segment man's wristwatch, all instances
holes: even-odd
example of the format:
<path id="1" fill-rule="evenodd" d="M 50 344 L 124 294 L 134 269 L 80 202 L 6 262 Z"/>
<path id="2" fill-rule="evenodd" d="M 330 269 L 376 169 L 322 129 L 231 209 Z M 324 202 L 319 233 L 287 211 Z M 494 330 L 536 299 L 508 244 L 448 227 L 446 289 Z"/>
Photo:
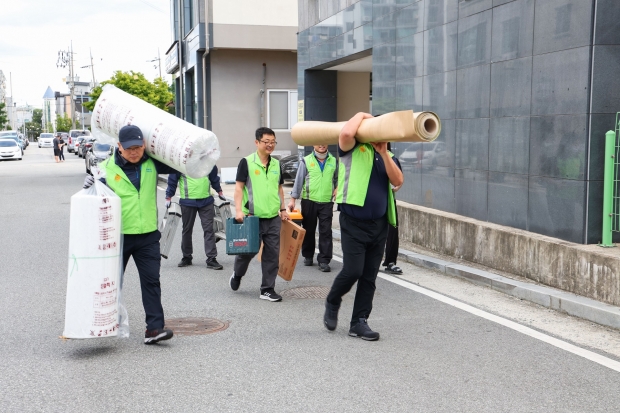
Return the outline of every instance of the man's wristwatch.
<path id="1" fill-rule="evenodd" d="M 281 212 L 286 211 L 286 208 L 283 208 L 279 210 Z"/>

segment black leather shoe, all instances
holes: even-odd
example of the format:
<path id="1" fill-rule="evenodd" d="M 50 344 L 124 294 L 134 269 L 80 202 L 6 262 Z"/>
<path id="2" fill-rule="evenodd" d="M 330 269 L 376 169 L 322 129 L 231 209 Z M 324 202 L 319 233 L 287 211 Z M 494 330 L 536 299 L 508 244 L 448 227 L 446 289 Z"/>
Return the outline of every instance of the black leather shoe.
<path id="1" fill-rule="evenodd" d="M 324 324 L 327 329 L 331 331 L 335 330 L 337 326 L 337 321 L 339 308 L 327 302 L 325 304 L 326 309 L 324 316 Z"/>
<path id="2" fill-rule="evenodd" d="M 311 258 L 304 258 L 304 266 L 312 266 L 313 264 L 313 259 Z"/>
<path id="3" fill-rule="evenodd" d="M 380 334 L 371 330 L 367 323 L 367 319 L 363 318 L 360 318 L 358 323 L 351 327 L 349 331 L 349 336 L 361 338 L 367 341 L 374 341 L 379 340 Z"/>
<path id="4" fill-rule="evenodd" d="M 183 257 L 181 261 L 178 263 L 178 267 L 184 267 L 192 265 L 192 258 L 189 258 Z"/>

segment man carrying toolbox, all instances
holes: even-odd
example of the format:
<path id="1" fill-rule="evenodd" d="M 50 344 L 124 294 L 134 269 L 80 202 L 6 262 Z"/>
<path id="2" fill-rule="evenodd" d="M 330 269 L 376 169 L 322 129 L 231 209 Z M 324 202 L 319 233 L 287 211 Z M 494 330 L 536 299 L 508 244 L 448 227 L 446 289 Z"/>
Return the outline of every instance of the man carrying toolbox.
<path id="1" fill-rule="evenodd" d="M 263 243 L 263 247 L 261 263 L 262 279 L 260 298 L 266 300 L 274 302 L 283 300 L 281 296 L 275 292 L 275 283 L 279 267 L 280 232 L 282 220 L 290 219 L 284 206 L 283 179 L 279 161 L 270 156 L 277 144 L 275 134 L 271 129 L 263 127 L 256 130 L 255 137 L 256 152 L 242 159 L 238 165 L 234 198 L 236 211 L 235 218 L 237 222 L 243 222 L 245 215 L 253 215 L 259 218 L 259 236 Z M 250 262 L 256 254 L 236 255 L 234 265 L 234 271 L 230 279 L 230 286 L 233 291 L 239 290 L 242 277 L 246 274 Z"/>
<path id="2" fill-rule="evenodd" d="M 183 267 L 192 265 L 193 251 L 192 234 L 196 216 L 198 214 L 203 228 L 204 246 L 206 257 L 206 264 L 208 269 L 220 270 L 224 267 L 216 261 L 217 251 L 213 224 L 215 212 L 213 204 L 214 200 L 210 193 L 210 186 L 223 198 L 217 166 L 214 167 L 207 177 L 196 179 L 189 177 L 184 174 L 169 174 L 166 195 L 166 207 L 170 207 L 171 199 L 179 186 L 180 199 L 179 203 L 181 207 L 183 228 L 182 233 L 181 249 L 183 256 L 178 266 Z"/>
<path id="3" fill-rule="evenodd" d="M 329 264 L 331 260 L 333 250 L 332 229 L 333 207 L 332 199 L 336 195 L 337 179 L 337 159 L 329 153 L 327 145 L 317 145 L 311 154 L 307 155 L 300 163 L 288 207 L 291 212 L 295 207 L 295 200 L 301 197 L 302 226 L 307 231 L 303 241 L 301 254 L 304 258 L 304 265 L 309 266 L 313 265 L 313 259 L 315 251 L 315 233 L 318 219 L 319 231 L 319 251 L 317 258 L 320 271 L 325 272 L 331 271 Z"/>
<path id="4" fill-rule="evenodd" d="M 113 156 L 101 164 L 100 169 L 106 173 L 106 178 L 99 179 L 121 198 L 123 245 L 123 272 L 127 265 L 129 259 L 132 255 L 139 274 L 143 304 L 146 316 L 145 344 L 153 344 L 173 337 L 173 332 L 165 328 L 164 314 L 161 302 L 160 271 L 161 258 L 159 242 L 162 234 L 158 231 L 157 190 L 157 174 L 177 173 L 177 171 L 149 157 L 145 152 L 144 138 L 140 129 L 132 124 L 120 128 L 118 146 Z M 88 174 L 84 181 L 84 189 L 93 186 L 94 178 Z"/>
<path id="5" fill-rule="evenodd" d="M 379 333 L 372 331 L 368 325 L 367 320 L 372 310 L 376 279 L 385 247 L 388 225 L 396 225 L 395 208 L 391 186 L 400 186 L 403 182 L 403 175 L 396 160 L 388 151 L 386 142 L 366 144 L 357 142 L 355 136 L 362 121 L 373 116 L 360 112 L 348 121 L 340 131 L 338 149 L 340 157 L 338 187 L 336 201 L 339 205 L 340 214 L 341 242 L 343 253 L 343 267 L 335 279 L 326 300 L 324 323 L 327 329 L 331 331 L 336 329 L 339 309 L 344 295 L 357 283 L 349 335 L 371 341 L 379 340 Z"/>

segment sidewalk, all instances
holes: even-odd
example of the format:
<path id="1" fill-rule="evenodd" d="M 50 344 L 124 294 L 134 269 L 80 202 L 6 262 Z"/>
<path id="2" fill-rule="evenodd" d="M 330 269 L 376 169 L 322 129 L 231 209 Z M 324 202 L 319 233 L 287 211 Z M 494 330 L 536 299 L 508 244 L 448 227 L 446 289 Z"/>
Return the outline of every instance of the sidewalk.
<path id="1" fill-rule="evenodd" d="M 488 268 L 465 261 L 439 255 L 428 251 L 420 252 L 422 248 L 401 240 L 401 245 L 407 247 L 399 249 L 399 259 L 417 266 L 435 270 L 450 276 L 461 278 L 477 285 L 484 286 L 530 302 L 602 325 L 620 329 L 620 308 L 588 298 L 557 289 L 537 284 L 531 281 L 509 274 L 502 275 L 492 272 Z M 235 185 L 229 184 L 221 184 L 224 195 L 233 203 Z M 335 210 L 333 222 L 333 235 L 335 239 L 340 240 L 339 213 Z M 290 198 L 289 193 L 292 189 L 292 184 L 284 184 L 285 201 L 287 205 Z M 167 175 L 160 175 L 159 179 L 165 186 Z M 406 280 L 405 276 L 398 277 Z M 297 202 L 297 208 L 301 207 Z"/>

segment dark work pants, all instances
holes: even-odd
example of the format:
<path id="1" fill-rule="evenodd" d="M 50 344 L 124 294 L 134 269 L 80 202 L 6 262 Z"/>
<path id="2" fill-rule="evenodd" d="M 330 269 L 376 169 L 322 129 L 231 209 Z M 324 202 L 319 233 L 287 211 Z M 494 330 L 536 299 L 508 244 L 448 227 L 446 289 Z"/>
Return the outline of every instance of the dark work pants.
<path id="1" fill-rule="evenodd" d="M 302 246 L 302 256 L 305 258 L 313 258 L 315 251 L 315 236 L 318 219 L 319 231 L 319 252 L 316 259 L 320 263 L 325 263 L 329 264 L 332 258 L 333 248 L 332 231 L 333 203 L 319 203 L 305 199 L 301 200 L 302 225 L 306 232 Z"/>
<path id="2" fill-rule="evenodd" d="M 335 279 L 327 298 L 327 302 L 339 308 L 344 295 L 349 292 L 357 281 L 357 286 L 351 322 L 351 326 L 358 323 L 360 318 L 368 318 L 371 312 L 375 289 L 375 283 L 385 245 L 387 234 L 387 216 L 377 220 L 358 220 L 340 212 L 341 245 L 343 252 L 343 265 L 342 269 Z"/>
<path id="3" fill-rule="evenodd" d="M 132 256 L 139 272 L 140 283 L 142 295 L 142 300 L 145 312 L 147 328 L 149 330 L 164 328 L 164 314 L 161 302 L 160 271 L 161 258 L 160 253 L 160 242 L 161 234 L 158 230 L 153 232 L 144 234 L 125 234 L 123 237 L 123 272 Z"/>
<path id="4" fill-rule="evenodd" d="M 65 160 L 64 153 L 64 146 L 59 149 L 59 160 Z"/>
<path id="5" fill-rule="evenodd" d="M 391 263 L 396 264 L 398 255 L 399 243 L 398 220 L 398 216 L 396 212 L 396 227 L 388 224 L 388 228 L 386 245 L 385 252 L 385 259 L 382 265 L 386 266 Z"/>
<path id="6" fill-rule="evenodd" d="M 213 203 L 202 208 L 190 207 L 181 205 L 182 219 L 182 235 L 181 248 L 183 256 L 192 259 L 193 249 L 192 236 L 196 215 L 199 215 L 203 232 L 205 252 L 207 259 L 217 257 L 217 250 L 215 241 L 213 221 L 215 212 Z"/>
<path id="7" fill-rule="evenodd" d="M 281 218 L 277 216 L 270 219 L 259 218 L 259 237 L 263 243 L 263 249 L 261 259 L 262 279 L 261 292 L 274 289 L 279 267 L 280 237 L 281 223 Z M 242 277 L 246 274 L 249 264 L 256 254 L 247 254 L 245 255 L 236 255 L 234 263 L 234 272 L 236 277 Z"/>

